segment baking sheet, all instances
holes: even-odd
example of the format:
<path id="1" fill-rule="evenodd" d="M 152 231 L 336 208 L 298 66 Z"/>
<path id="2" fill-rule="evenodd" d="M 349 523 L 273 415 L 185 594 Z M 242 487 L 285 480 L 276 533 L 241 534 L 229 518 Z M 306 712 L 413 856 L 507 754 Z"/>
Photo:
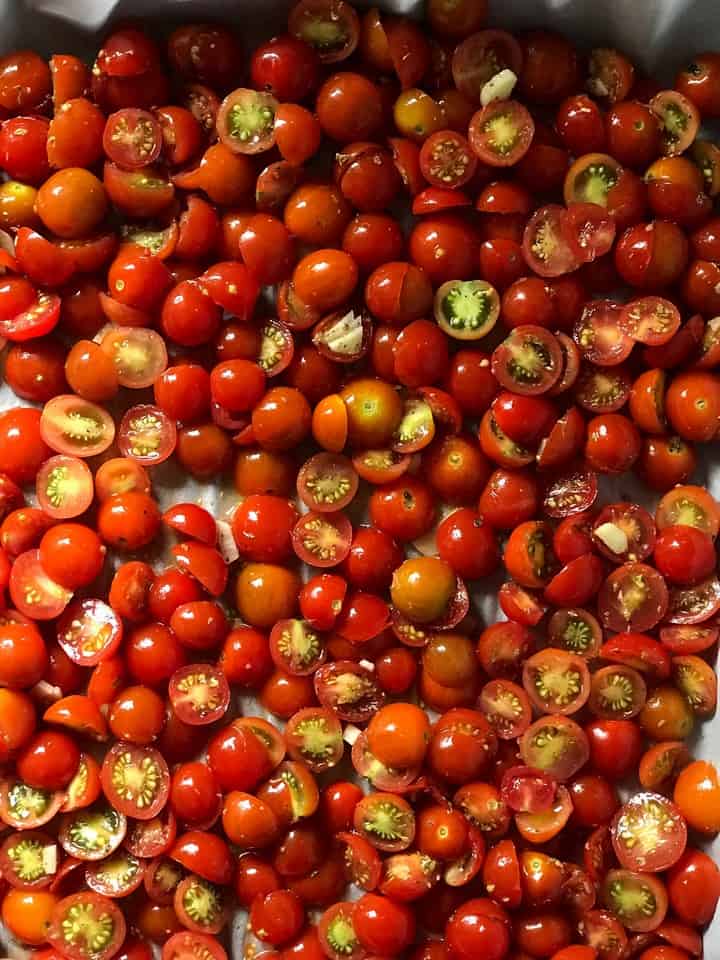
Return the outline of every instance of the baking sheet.
<path id="1" fill-rule="evenodd" d="M 639 63 L 670 80 L 675 70 L 699 49 L 720 48 L 720 3 L 716 0 L 491 0 L 489 21 L 494 25 L 509 27 L 553 27 L 567 32 L 584 48 L 613 44 L 633 55 Z M 0 48 L 33 47 L 46 53 L 69 52 L 90 56 L 97 48 L 98 40 L 109 23 L 125 17 L 148 18 L 162 26 L 212 15 L 236 23 L 249 49 L 259 39 L 283 30 L 289 0 L 164 0 L 107 0 L 0 0 Z M 232 489 L 186 479 L 166 464 L 153 471 L 153 487 L 163 507 L 180 500 L 196 500 L 208 507 L 216 517 L 226 516 L 238 499 Z M 652 507 L 656 499 L 630 478 L 602 482 L 601 501 L 628 499 Z M 720 499 L 720 448 L 717 443 L 705 447 L 705 457 L 692 481 L 704 484 Z M 702 725 L 694 749 L 697 756 L 720 761 L 720 720 L 716 717 Z M 705 956 L 711 960 L 720 959 L 720 921 L 716 919 L 705 937 Z M 376 5 L 395 12 L 417 13 L 422 5 L 412 0 L 388 0 L 376 4 L 357 2 L 358 7 Z M 498 618 L 494 593 L 487 590 L 476 595 L 480 612 L 488 623 Z M 239 960 L 244 932 L 244 911 L 235 917 L 232 930 L 235 957 Z M 4 384 L 0 384 L 0 410 L 21 403 Z M 720 863 L 720 838 L 707 848 Z M 244 713 L 260 712 L 244 699 L 240 705 Z M 7 943 L 10 955 L 17 955 L 17 948 Z"/>

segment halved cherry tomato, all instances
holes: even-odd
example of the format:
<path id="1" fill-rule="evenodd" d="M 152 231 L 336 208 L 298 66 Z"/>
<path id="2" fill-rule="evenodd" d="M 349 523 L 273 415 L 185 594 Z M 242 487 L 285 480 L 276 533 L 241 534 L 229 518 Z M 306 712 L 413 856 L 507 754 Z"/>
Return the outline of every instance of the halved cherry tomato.
<path id="1" fill-rule="evenodd" d="M 499 738 L 505 740 L 513 740 L 521 736 L 530 724 L 532 717 L 530 701 L 524 689 L 510 680 L 500 678 L 489 681 L 481 690 L 477 706 L 487 718 Z"/>
<path id="2" fill-rule="evenodd" d="M 620 304 L 607 300 L 595 300 L 585 307 L 573 330 L 573 337 L 586 359 L 597 366 L 610 367 L 620 364 L 630 355 L 633 345 L 633 339 L 621 330 L 620 321 L 623 309 Z"/>
<path id="3" fill-rule="evenodd" d="M 224 674 L 220 669 L 210 664 L 195 663 L 180 668 L 173 673 L 168 686 L 168 693 L 173 709 L 180 720 L 184 723 L 192 725 L 203 725 L 212 723 L 221 718 L 227 710 L 230 702 L 230 690 Z"/>
<path id="4" fill-rule="evenodd" d="M 8 319 L 0 319 L 0 337 L 16 342 L 22 342 L 49 334 L 57 325 L 60 318 L 61 299 L 55 294 L 40 292 L 35 302 Z"/>
<path id="5" fill-rule="evenodd" d="M 50 944 L 62 954 L 77 960 L 88 960 L 92 958 L 107 960 L 119 950 L 125 938 L 126 924 L 121 910 L 107 897 L 95 892 L 81 892 L 59 900 L 53 910 L 47 937 Z"/>
<path id="6" fill-rule="evenodd" d="M 324 513 L 310 512 L 301 517 L 295 525 L 292 534 L 293 549 L 302 561 L 316 567 L 325 568 L 336 566 L 344 560 L 350 551 L 352 529 L 349 519 L 342 513 Z"/>
<path id="7" fill-rule="evenodd" d="M 137 170 L 155 162 L 160 155 L 162 144 L 162 133 L 160 125 L 154 116 L 147 111 L 135 108 L 126 108 L 110 115 L 107 120 L 103 136 L 103 148 L 108 159 L 127 170 Z"/>
<path id="8" fill-rule="evenodd" d="M 534 706 L 543 713 L 570 714 L 578 711 L 585 703 L 590 693 L 590 674 L 585 660 L 564 650 L 549 647 L 533 655 L 523 664 L 523 685 Z"/>
<path id="9" fill-rule="evenodd" d="M 480 161 L 493 167 L 513 166 L 527 153 L 535 132 L 535 125 L 531 115 L 522 104 L 514 100 L 495 100 L 476 113 L 471 120 L 468 132 L 468 138 L 471 146 Z"/>
<path id="10" fill-rule="evenodd" d="M 580 770 L 589 757 L 589 746 L 588 739 L 583 729 L 569 718 L 559 715 L 552 715 L 541 718 L 530 725 L 520 740 L 520 752 L 523 760 L 527 765 L 540 770 L 560 780 L 567 780 Z"/>
<path id="11" fill-rule="evenodd" d="M 544 277 L 558 277 L 576 270 L 581 262 L 575 248 L 567 241 L 564 226 L 566 217 L 565 208 L 554 203 L 537 209 L 524 228 L 522 245 L 523 255 L 529 267 L 538 275 Z"/>
<path id="12" fill-rule="evenodd" d="M 650 296 L 634 300 L 624 306 L 618 320 L 618 327 L 634 340 L 651 346 L 657 346 L 667 343 L 679 330 L 681 322 L 681 315 L 675 304 L 661 297 Z"/>
<path id="13" fill-rule="evenodd" d="M 612 821 L 611 830 L 613 849 L 622 866 L 627 869 L 656 872 L 667 869 L 679 860 L 685 848 L 687 837 L 687 827 L 680 811 L 672 802 L 662 795 L 650 792 L 637 794 L 620 808 Z"/>
<path id="14" fill-rule="evenodd" d="M 120 385 L 134 389 L 141 389 L 152 385 L 167 367 L 167 352 L 163 338 L 153 330 L 139 327 L 109 329 L 101 341 L 101 347 L 113 360 Z"/>
<path id="15" fill-rule="evenodd" d="M 611 249 L 615 240 L 616 228 L 615 219 L 601 206 L 594 203 L 570 203 L 562 223 L 562 228 L 567 241 L 576 254 L 579 261 L 588 263 L 608 253 Z"/>
<path id="16" fill-rule="evenodd" d="M 47 459 L 39 469 L 36 480 L 36 492 L 40 506 L 48 516 L 56 520 L 67 519 L 79 516 L 89 508 L 93 500 L 94 490 L 92 473 L 84 461 L 74 456 L 57 455 Z"/>
<path id="17" fill-rule="evenodd" d="M 35 620 L 49 620 L 59 616 L 66 608 L 72 597 L 72 592 L 54 581 L 45 573 L 40 561 L 40 550 L 32 549 L 21 554 L 16 558 L 11 571 L 8 586 L 11 600 L 19 612 Z"/>
<path id="18" fill-rule="evenodd" d="M 551 807 L 547 810 L 536 812 L 520 812 L 515 814 L 515 824 L 522 837 L 529 842 L 538 843 L 545 843 L 557 836 L 567 823 L 573 811 L 573 806 L 570 792 L 563 785 L 558 785 Z"/>
<path id="19" fill-rule="evenodd" d="M 559 380 L 562 370 L 562 355 L 557 338 L 542 327 L 531 325 L 524 325 L 515 328 L 505 340 L 494 351 L 492 357 L 492 371 L 502 386 L 511 391 L 525 395 L 535 395 L 547 392 Z"/>
<path id="20" fill-rule="evenodd" d="M 601 619 L 606 626 L 617 631 L 632 630 L 643 632 L 653 628 L 664 616 L 668 608 L 669 599 L 667 587 L 662 576 L 653 568 L 641 563 L 626 563 L 611 573 L 600 590 L 598 601 Z"/>
<path id="21" fill-rule="evenodd" d="M 674 156 L 682 153 L 691 145 L 698 133 L 700 122 L 700 115 L 694 104 L 687 98 L 677 91 L 673 90 L 665 90 L 657 94 L 650 102 L 650 108 L 660 121 L 661 127 L 663 151 L 666 156 Z"/>
<path id="22" fill-rule="evenodd" d="M 479 102 L 482 89 L 490 79 L 504 69 L 509 69 L 516 74 L 520 73 L 523 60 L 523 55 L 520 45 L 513 35 L 501 30 L 482 30 L 472 33 L 457 46 L 453 54 L 451 67 L 454 82 L 460 92 L 474 102 Z"/>
<path id="23" fill-rule="evenodd" d="M 41 434 L 48 445 L 59 453 L 87 458 L 103 452 L 112 444 L 115 434 L 115 427 L 112 417 L 102 408 L 74 395 L 67 394 L 55 397 L 46 404 L 43 410 L 40 423 Z"/>

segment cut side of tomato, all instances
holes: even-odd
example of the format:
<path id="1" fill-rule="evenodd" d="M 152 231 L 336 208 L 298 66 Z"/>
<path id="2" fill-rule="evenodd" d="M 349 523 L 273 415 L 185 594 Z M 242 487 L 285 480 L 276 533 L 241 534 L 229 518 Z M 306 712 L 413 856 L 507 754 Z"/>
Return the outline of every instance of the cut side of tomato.
<path id="1" fill-rule="evenodd" d="M 151 820 L 160 812 L 166 803 L 169 791 L 169 773 L 166 761 L 157 749 L 118 742 L 107 752 L 102 765 L 101 776 L 103 791 L 120 816 L 130 816 L 139 820 Z"/>
<path id="2" fill-rule="evenodd" d="M 123 915 L 111 899 L 93 892 L 81 892 L 61 899 L 56 905 L 52 914 L 47 939 L 51 945 L 70 960 L 107 960 L 117 952 L 125 939 L 126 925 Z"/>

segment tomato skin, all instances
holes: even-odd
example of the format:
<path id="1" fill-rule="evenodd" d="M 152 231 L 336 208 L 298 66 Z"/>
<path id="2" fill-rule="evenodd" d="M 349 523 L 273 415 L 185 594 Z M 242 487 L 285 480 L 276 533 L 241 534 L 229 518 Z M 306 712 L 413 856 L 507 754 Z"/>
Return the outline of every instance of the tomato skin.
<path id="1" fill-rule="evenodd" d="M 696 528 L 680 525 L 671 525 L 662 530 L 655 545 L 654 557 L 657 568 L 670 581 L 683 585 L 692 585 L 700 582 L 712 573 L 716 564 L 715 549 L 711 538 Z"/>
<path id="2" fill-rule="evenodd" d="M 31 687 L 44 676 L 48 664 L 48 655 L 45 642 L 37 628 L 33 624 L 7 623 L 0 627 L 0 682 L 11 689 L 21 690 Z"/>
<path id="3" fill-rule="evenodd" d="M 42 439 L 40 431 L 40 411 L 27 407 L 17 407 L 0 413 L 0 459 L 3 465 L 3 471 L 10 479 L 22 486 L 33 480 L 44 460 L 51 455 L 51 450 Z"/>
<path id="4" fill-rule="evenodd" d="M 587 426 L 587 438 L 585 446 L 585 455 L 589 465 L 603 473 L 622 473 L 633 465 L 640 454 L 641 438 L 636 426 L 626 417 L 620 414 L 608 414 L 591 419 Z"/>
<path id="5" fill-rule="evenodd" d="M 675 801 L 690 826 L 702 832 L 716 832 L 720 827 L 720 782 L 717 771 L 712 763 L 698 760 L 692 763 L 681 772 L 675 785 L 674 794 Z"/>
<path id="6" fill-rule="evenodd" d="M 720 872 L 714 861 L 705 853 L 699 849 L 688 848 L 681 858 L 670 870 L 668 876 L 668 892 L 672 908 L 681 920 L 694 926 L 703 926 L 711 920 L 720 894 Z"/>
<path id="7" fill-rule="evenodd" d="M 101 572 L 105 557 L 105 549 L 96 533 L 85 525 L 70 523 L 62 523 L 56 525 L 46 532 L 40 542 L 40 558 L 44 569 L 55 581 L 72 590 L 89 585 Z"/>
<path id="8" fill-rule="evenodd" d="M 253 789 L 272 772 L 273 765 L 269 752 L 259 739 L 250 731 L 231 724 L 215 736 L 209 745 L 208 762 L 222 791 Z"/>
<path id="9" fill-rule="evenodd" d="M 494 529 L 508 529 L 528 520 L 537 514 L 540 503 L 539 485 L 533 473 L 521 470 L 497 469 L 490 477 L 480 498 L 478 505 L 478 512 Z"/>
<path id="10" fill-rule="evenodd" d="M 4 897 L 2 904 L 2 919 L 12 934 L 22 942 L 37 947 L 47 943 L 52 913 L 59 899 L 56 895 L 47 891 L 10 890 Z"/>
<path id="11" fill-rule="evenodd" d="M 684 439 L 697 442 L 707 442 L 716 434 L 720 420 L 720 382 L 713 374 L 699 371 L 679 375 L 673 379 L 667 391 L 666 402 L 668 417 L 671 425 Z"/>
<path id="12" fill-rule="evenodd" d="M 594 720 L 585 729 L 590 743 L 590 761 L 595 770 L 610 780 L 621 780 L 637 767 L 643 747 L 642 736 L 637 724 L 630 720 Z"/>
<path id="13" fill-rule="evenodd" d="M 23 749 L 17 760 L 17 771 L 22 780 L 37 789 L 56 790 L 64 788 L 76 773 L 80 759 L 80 752 L 74 741 L 67 735 L 56 731 L 46 730 L 37 733 Z"/>
<path id="14" fill-rule="evenodd" d="M 366 950 L 383 955 L 394 955 L 402 951 L 413 941 L 415 932 L 415 915 L 409 907 L 373 893 L 365 893 L 357 903 L 353 915 L 353 922 L 358 938 Z"/>
<path id="15" fill-rule="evenodd" d="M 382 124 L 382 103 L 379 88 L 371 81 L 358 73 L 342 72 L 333 75 L 323 84 L 318 93 L 316 104 L 316 112 L 325 133 L 329 138 L 345 143 L 363 140 L 372 140 Z"/>
<path id="16" fill-rule="evenodd" d="M 250 70 L 253 87 L 259 90 L 266 90 L 274 95 L 280 101 L 301 101 L 318 85 L 320 74 L 320 66 L 318 56 L 312 47 L 303 40 L 290 34 L 283 34 L 257 47 L 251 57 Z"/>
<path id="17" fill-rule="evenodd" d="M 393 538 L 402 542 L 413 540 L 425 533 L 431 526 L 435 513 L 434 503 L 428 487 L 420 480 L 401 478 L 374 491 L 370 499 L 370 517 L 374 525 Z"/>
<path id="18" fill-rule="evenodd" d="M 492 901 L 480 900 L 469 900 L 456 910 L 448 919 L 445 932 L 446 941 L 453 955 L 463 960 L 469 960 L 480 955 L 490 960 L 504 960 L 510 948 L 509 919 L 503 908 L 497 908 L 499 912 L 494 912 L 495 905 Z"/>
<path id="19" fill-rule="evenodd" d="M 260 495 L 253 495 L 246 498 L 233 515 L 232 523 L 233 535 L 241 554 L 251 560 L 269 563 L 280 563 L 292 554 L 292 529 L 298 518 L 297 510 L 288 502 L 279 497 Z"/>
<path id="20" fill-rule="evenodd" d="M 147 545 L 155 538 L 161 523 L 161 515 L 157 503 L 147 493 L 133 492 L 114 494 L 101 504 L 98 514 L 98 530 L 104 542 L 118 549 L 132 551 Z"/>
<path id="21" fill-rule="evenodd" d="M 440 524 L 437 531 L 436 539 L 439 556 L 449 564 L 458 575 L 466 579 L 478 579 L 487 576 L 495 570 L 499 562 L 499 552 L 496 537 L 490 525 L 483 522 L 479 514 L 467 507 L 453 513 Z"/>

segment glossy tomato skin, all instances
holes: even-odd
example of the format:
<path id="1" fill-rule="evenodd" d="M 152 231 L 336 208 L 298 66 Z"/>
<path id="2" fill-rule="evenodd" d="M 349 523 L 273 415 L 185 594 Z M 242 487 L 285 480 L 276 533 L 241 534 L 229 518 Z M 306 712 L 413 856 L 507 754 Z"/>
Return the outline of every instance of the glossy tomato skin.
<path id="1" fill-rule="evenodd" d="M 68 735 L 52 730 L 45 730 L 37 733 L 24 748 L 17 760 L 18 775 L 29 785 L 40 789 L 55 790 L 64 788 L 76 773 L 80 759 L 80 752 L 74 741 Z"/>
<path id="2" fill-rule="evenodd" d="M 688 848 L 681 858 L 671 869 L 668 876 L 668 892 L 672 908 L 681 920 L 695 926 L 705 925 L 711 920 L 720 894 L 720 874 L 714 861 L 706 854 L 698 849 Z"/>
<path id="3" fill-rule="evenodd" d="M 676 802 L 689 825 L 702 832 L 714 832 L 720 816 L 720 783 L 716 769 L 712 763 L 697 760 L 693 762 L 681 772 L 675 785 L 674 796 Z"/>
<path id="4" fill-rule="evenodd" d="M 468 579 L 478 579 L 488 575 L 495 570 L 499 562 L 499 552 L 495 534 L 489 524 L 483 522 L 479 514 L 467 507 L 453 513 L 439 525 L 436 536 L 438 553 L 461 577 Z"/>
<path id="5" fill-rule="evenodd" d="M 28 483 L 34 478 L 43 461 L 52 454 L 50 449 L 43 440 L 40 433 L 40 412 L 33 408 L 25 407 L 17 407 L 0 414 L 0 456 L 2 460 L 4 473 L 12 480 L 21 485 Z"/>
<path id="6" fill-rule="evenodd" d="M 642 751 L 642 736 L 637 724 L 629 720 L 594 720 L 586 728 L 590 746 L 590 762 L 595 769 L 610 780 L 621 780 L 636 768 Z"/>
<path id="7" fill-rule="evenodd" d="M 2 628 L 3 643 L 0 647 L 0 677 L 4 686 L 19 690 L 31 687 L 43 677 L 48 665 L 48 654 L 44 639 L 35 625 L 29 623 L 6 623 Z"/>
<path id="8" fill-rule="evenodd" d="M 641 440 L 637 428 L 628 418 L 620 414 L 607 414 L 594 418 L 588 423 L 585 455 L 589 464 L 601 472 L 610 473 L 622 473 L 634 464 L 640 453 Z"/>
<path id="9" fill-rule="evenodd" d="M 501 907 L 498 914 L 493 909 L 494 903 L 482 900 L 470 900 L 452 914 L 448 921 L 445 934 L 447 942 L 453 953 L 464 960 L 468 960 L 479 955 L 485 956 L 490 960 L 502 960 L 507 956 L 510 946 L 509 919 Z"/>
<path id="10" fill-rule="evenodd" d="M 662 530 L 655 545 L 654 557 L 658 570 L 671 582 L 683 585 L 690 585 L 700 582 L 714 570 L 716 563 L 715 551 L 711 538 L 695 528 L 681 525 L 671 525 Z"/>
<path id="11" fill-rule="evenodd" d="M 435 509 L 432 496 L 426 484 L 420 480 L 401 479 L 376 490 L 372 495 L 370 501 L 370 517 L 374 525 L 395 539 L 403 542 L 412 540 L 420 536 L 429 529 L 434 519 Z"/>

